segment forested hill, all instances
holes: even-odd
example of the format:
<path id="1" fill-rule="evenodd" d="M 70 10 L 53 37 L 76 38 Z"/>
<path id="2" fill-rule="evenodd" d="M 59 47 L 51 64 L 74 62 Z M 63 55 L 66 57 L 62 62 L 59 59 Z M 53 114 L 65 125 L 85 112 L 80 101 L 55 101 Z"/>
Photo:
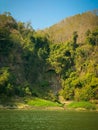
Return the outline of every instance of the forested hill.
<path id="1" fill-rule="evenodd" d="M 96 11 L 92 11 L 94 12 L 87 12 L 82 14 L 78 14 L 74 16 L 70 17 L 69 17 L 54 25 L 49 28 L 45 29 L 44 32 L 48 34 L 50 37 L 50 39 L 56 43 L 61 43 L 67 41 L 65 40 L 70 40 L 74 31 L 77 31 L 78 33 L 78 42 L 83 42 L 85 38 L 85 33 L 86 33 L 88 29 L 92 30 L 98 26 L 98 14 L 97 16 L 98 12 Z"/>
<path id="2" fill-rule="evenodd" d="M 22 97 L 28 96 L 39 97 L 52 100 L 57 101 L 59 95 L 64 97 L 67 100 L 85 100 L 98 99 L 98 17 L 97 13 L 93 12 L 87 12 L 80 15 L 78 15 L 68 18 L 57 24 L 49 28 L 42 31 L 36 31 L 31 27 L 30 23 L 17 22 L 11 15 L 10 13 L 5 13 L 0 15 L 0 99 L 7 97 L 13 97 L 17 96 Z"/>

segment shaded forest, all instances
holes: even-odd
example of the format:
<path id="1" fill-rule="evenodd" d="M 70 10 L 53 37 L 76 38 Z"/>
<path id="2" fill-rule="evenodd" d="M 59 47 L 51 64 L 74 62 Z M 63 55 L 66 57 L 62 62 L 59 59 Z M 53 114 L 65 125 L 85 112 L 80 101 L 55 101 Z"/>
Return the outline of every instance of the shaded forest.
<path id="1" fill-rule="evenodd" d="M 59 23 L 54 25 L 49 28 L 42 30 L 35 31 L 32 27 L 30 23 L 25 23 L 18 21 L 18 22 L 12 17 L 10 13 L 6 12 L 6 13 L 0 15 L 0 98 L 9 97 L 13 97 L 17 96 L 22 97 L 28 96 L 39 97 L 46 99 L 52 100 L 53 101 L 57 101 L 59 96 L 63 96 L 67 100 L 77 100 L 75 101 L 85 100 L 86 101 L 94 99 L 98 99 L 98 14 L 96 10 L 92 12 L 88 12 L 70 17 L 63 20 Z"/>

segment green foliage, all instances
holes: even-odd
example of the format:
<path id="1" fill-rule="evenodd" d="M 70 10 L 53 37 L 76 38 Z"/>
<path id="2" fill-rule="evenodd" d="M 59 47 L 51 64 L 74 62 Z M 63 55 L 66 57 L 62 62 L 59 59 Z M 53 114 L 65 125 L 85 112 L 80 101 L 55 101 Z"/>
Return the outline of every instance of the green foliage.
<path id="1" fill-rule="evenodd" d="M 67 72 L 69 68 L 70 70 L 70 68 L 73 64 L 73 58 L 72 60 L 73 54 L 73 44 L 71 43 L 68 43 L 64 44 L 55 44 L 51 45 L 50 50 L 51 50 L 50 53 L 48 60 L 48 61 L 51 65 L 56 71 L 56 73 L 61 74 L 63 75 L 63 73 L 64 75 L 67 69 Z"/>
<path id="2" fill-rule="evenodd" d="M 13 29 L 17 29 L 17 23 L 16 22 L 9 12 L 5 13 L 1 15 L 0 16 L 0 26 L 1 26 L 10 30 L 11 29 L 12 30 Z"/>
<path id="3" fill-rule="evenodd" d="M 10 41 L 10 31 L 6 28 L 0 27 L 0 54 L 4 54 L 2 55 L 7 54 L 8 54 L 8 53 L 10 50 L 12 46 L 12 43 Z"/>
<path id="4" fill-rule="evenodd" d="M 7 13 L 0 15 L 0 94 L 4 96 L 5 95 L 9 97 L 14 96 L 31 96 L 40 97 L 46 99 L 50 99 L 54 101 L 58 100 L 58 95 L 62 95 L 66 100 L 74 100 L 78 101 L 85 100 L 85 101 L 98 99 L 98 23 L 98 16 L 92 12 L 88 12 L 83 14 L 74 16 L 65 20 L 60 23 L 53 26 L 48 29 L 42 31 L 40 30 L 35 32 L 31 26 L 30 22 L 26 23 L 18 22 L 14 20 L 10 13 Z"/>
<path id="5" fill-rule="evenodd" d="M 31 92 L 29 87 L 26 87 L 25 90 L 25 94 L 31 96 Z"/>
<path id="6" fill-rule="evenodd" d="M 40 86 L 43 87 L 49 87 L 49 82 L 45 80 L 44 80 L 40 82 Z"/>
<path id="7" fill-rule="evenodd" d="M 82 100 L 87 101 L 93 98 L 94 97 L 94 93 L 92 88 L 89 86 L 85 86 L 87 87 L 83 87 L 82 89 L 77 88 L 76 90 L 75 88 L 75 96 L 74 96 L 76 101 L 78 101 Z"/>
<path id="8" fill-rule="evenodd" d="M 87 34 L 86 42 L 89 44 L 95 46 L 93 45 L 98 45 L 98 26 L 96 29 L 91 32 L 88 30 L 86 34 Z"/>
<path id="9" fill-rule="evenodd" d="M 13 85 L 12 85 L 9 83 L 8 83 L 6 88 L 6 92 L 7 96 L 8 96 L 11 97 L 9 96 L 14 96 L 15 93 Z"/>
<path id="10" fill-rule="evenodd" d="M 73 34 L 72 40 L 75 45 L 77 42 L 78 35 L 76 31 L 74 31 Z"/>
<path id="11" fill-rule="evenodd" d="M 0 69 L 0 85 L 4 85 L 8 80 L 9 76 L 8 68 L 4 68 L 6 67 Z"/>
<path id="12" fill-rule="evenodd" d="M 12 82 L 11 79 L 11 75 L 8 69 L 9 68 L 4 67 L 0 69 L 0 94 L 6 94 L 8 96 L 13 96 L 14 94 L 14 88 L 12 84 L 10 83 Z"/>

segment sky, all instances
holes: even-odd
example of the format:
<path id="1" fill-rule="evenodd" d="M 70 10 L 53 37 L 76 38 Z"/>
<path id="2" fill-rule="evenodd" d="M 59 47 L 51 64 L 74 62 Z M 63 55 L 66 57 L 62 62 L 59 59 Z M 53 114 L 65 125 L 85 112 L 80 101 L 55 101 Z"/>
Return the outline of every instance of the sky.
<path id="1" fill-rule="evenodd" d="M 84 12 L 96 9 L 98 9 L 98 0 L 0 0 L 0 14 L 4 13 L 5 12 L 10 12 L 13 17 L 18 21 L 27 22 L 31 22 L 32 27 L 36 30 L 41 29 L 43 29 L 52 26 L 52 25 L 57 23 L 64 19 L 64 18 L 72 16 L 78 14 L 84 13 Z"/>

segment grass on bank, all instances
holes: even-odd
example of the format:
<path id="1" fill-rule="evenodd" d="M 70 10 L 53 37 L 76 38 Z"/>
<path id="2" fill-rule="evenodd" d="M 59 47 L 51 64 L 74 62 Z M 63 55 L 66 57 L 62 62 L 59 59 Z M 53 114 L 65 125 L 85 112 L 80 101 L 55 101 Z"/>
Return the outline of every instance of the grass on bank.
<path id="1" fill-rule="evenodd" d="M 53 102 L 48 100 L 37 98 L 33 98 L 35 99 L 30 100 L 32 99 L 27 100 L 27 104 L 31 106 L 42 107 L 61 107 L 63 105 L 56 102 Z"/>
<path id="2" fill-rule="evenodd" d="M 67 108 L 75 109 L 78 108 L 84 108 L 88 110 L 95 110 L 96 109 L 96 105 L 86 101 L 82 101 L 78 102 L 73 102 L 67 105 Z"/>
<path id="3" fill-rule="evenodd" d="M 0 98 L 0 108 L 9 108 L 13 109 L 11 108 L 21 109 L 19 108 L 23 109 L 27 108 L 27 109 L 35 107 L 43 107 L 41 108 L 46 107 L 62 107 L 62 104 L 58 103 L 59 102 L 54 102 L 52 101 L 39 98 L 31 97 L 20 97 L 10 98 L 6 98 L 6 101 L 5 98 L 2 97 L 2 101 Z"/>
<path id="4" fill-rule="evenodd" d="M 68 109 L 76 110 L 74 109 L 79 110 L 77 109 L 83 110 L 81 109 L 85 110 L 83 109 L 88 110 L 98 110 L 98 102 L 96 101 L 97 102 L 93 101 L 94 102 L 81 101 L 77 102 L 73 101 L 63 104 L 57 103 L 59 102 L 54 102 L 52 101 L 39 98 L 31 97 L 21 97 L 9 98 L 5 98 L 5 100 L 3 96 L 1 99 L 0 97 L 0 108 L 14 108 L 18 109 L 22 108 L 20 109 L 25 109 L 25 108 L 27 109 L 35 107 L 41 108 L 48 107 L 52 107 L 56 108 L 54 107 L 59 107 L 63 109 L 64 108 L 66 110 L 70 110 Z"/>

